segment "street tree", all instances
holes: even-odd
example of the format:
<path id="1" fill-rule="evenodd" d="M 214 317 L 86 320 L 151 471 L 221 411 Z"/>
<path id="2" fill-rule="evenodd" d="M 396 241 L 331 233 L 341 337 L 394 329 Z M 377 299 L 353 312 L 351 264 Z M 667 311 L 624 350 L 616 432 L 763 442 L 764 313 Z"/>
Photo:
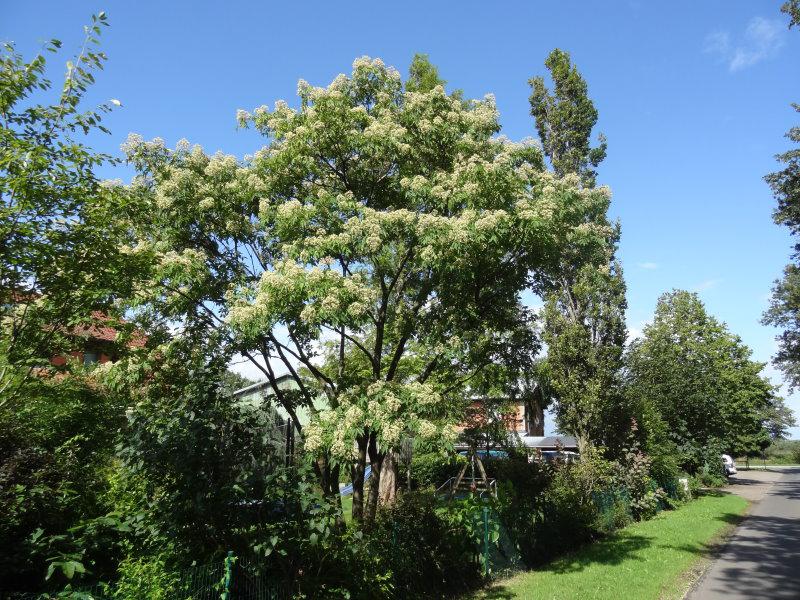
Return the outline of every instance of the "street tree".
<path id="1" fill-rule="evenodd" d="M 627 362 L 630 390 L 645 417 L 643 423 L 650 447 L 669 445 L 677 451 L 683 467 L 693 473 L 710 461 L 718 461 L 717 452 L 724 451 L 736 455 L 756 453 L 768 444 L 770 439 L 768 425 L 783 402 L 776 395 L 775 387 L 762 374 L 765 364 L 751 360 L 751 350 L 722 323 L 708 313 L 696 294 L 679 290 L 662 295 L 658 302 L 653 322 L 645 327 L 643 336 L 631 345 Z"/>

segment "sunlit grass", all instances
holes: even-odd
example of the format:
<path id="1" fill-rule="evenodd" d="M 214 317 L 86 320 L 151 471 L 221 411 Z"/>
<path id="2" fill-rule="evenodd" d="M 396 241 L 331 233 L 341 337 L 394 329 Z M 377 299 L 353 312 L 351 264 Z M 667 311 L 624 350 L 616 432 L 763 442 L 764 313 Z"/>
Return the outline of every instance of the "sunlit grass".
<path id="1" fill-rule="evenodd" d="M 342 496 L 341 499 L 344 520 L 349 523 L 352 519 L 352 511 L 353 499 L 352 494 L 348 496 Z"/>
<path id="2" fill-rule="evenodd" d="M 498 583 L 492 588 L 478 594 L 473 598 L 569 600 L 634 598 L 641 600 L 681 597 L 687 585 L 687 573 L 707 554 L 712 543 L 724 529 L 737 522 L 747 506 L 747 501 L 732 494 L 707 495 L 676 510 L 662 513 L 652 520 L 634 524 L 605 540 L 589 545 L 538 570 L 524 573 Z"/>

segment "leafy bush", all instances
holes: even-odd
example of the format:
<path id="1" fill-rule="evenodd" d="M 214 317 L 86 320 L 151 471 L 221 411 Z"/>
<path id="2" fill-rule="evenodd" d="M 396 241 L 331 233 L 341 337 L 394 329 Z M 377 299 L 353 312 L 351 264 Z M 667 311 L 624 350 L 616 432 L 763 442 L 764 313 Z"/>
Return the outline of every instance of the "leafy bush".
<path id="1" fill-rule="evenodd" d="M 524 562 L 532 564 L 531 558 L 543 517 L 543 494 L 552 480 L 554 471 L 551 467 L 542 463 L 529 463 L 525 460 L 510 459 L 487 461 L 488 472 L 498 480 L 498 496 L 497 509 L 503 529 L 511 536 Z"/>
<path id="2" fill-rule="evenodd" d="M 437 488 L 450 478 L 456 476 L 466 459 L 460 455 L 444 454 L 436 452 L 427 452 L 425 453 L 414 453 L 411 463 L 411 473 L 412 485 L 413 489 Z"/>
<path id="3" fill-rule="evenodd" d="M 658 485 L 666 491 L 676 490 L 677 482 L 681 472 L 674 452 L 668 450 L 660 452 L 650 453 L 650 465 L 649 469 L 651 477 Z"/>
<path id="4" fill-rule="evenodd" d="M 126 475 L 121 480 L 134 486 L 130 494 L 125 494 L 127 511 L 139 543 L 157 550 L 169 542 L 184 558 L 178 561 L 179 567 L 192 561 L 213 559 L 226 549 L 240 550 L 246 547 L 244 532 L 249 525 L 260 517 L 252 508 L 264 497 L 268 477 L 277 467 L 276 451 L 266 433 L 270 425 L 257 409 L 236 404 L 221 395 L 217 384 L 225 368 L 224 356 L 198 356 L 198 350 L 173 344 L 159 369 L 155 372 L 129 412 L 126 435 L 117 448 Z"/>
<path id="5" fill-rule="evenodd" d="M 510 477 L 500 487 L 499 509 L 504 528 L 516 537 L 516 543 L 523 561 L 530 566 L 543 563 L 592 539 L 611 529 L 614 525 L 625 521 L 621 514 L 605 518 L 602 511 L 608 508 L 598 501 L 598 494 L 608 490 L 612 485 L 613 464 L 600 457 L 598 453 L 591 451 L 585 453 L 580 463 L 551 466 L 534 464 L 526 466 L 508 464 L 502 468 L 528 474 L 524 477 Z M 616 507 L 613 500 L 611 510 L 621 513 L 622 509 Z"/>
<path id="6" fill-rule="evenodd" d="M 164 556 L 150 557 L 128 557 L 119 564 L 119 579 L 114 588 L 113 599 L 118 600 L 170 600 L 174 598 L 178 580 L 177 575 L 167 569 Z"/>
<path id="7" fill-rule="evenodd" d="M 119 397 L 109 393 L 82 372 L 58 379 L 32 381 L 27 384 L 25 395 L 0 408 L 0 580 L 0 589 L 13 585 L 16 590 L 41 589 L 47 568 L 47 559 L 62 552 L 72 554 L 61 542 L 86 519 L 105 514 L 110 508 L 104 504 L 104 493 L 108 486 L 106 475 L 113 453 L 113 442 L 116 430 L 124 420 L 124 409 Z M 103 572 L 105 564 L 114 559 L 105 548 L 94 556 L 90 553 L 79 560 L 93 562 L 92 570 Z"/>
<path id="8" fill-rule="evenodd" d="M 652 460 L 639 447 L 638 441 L 632 434 L 628 441 L 627 447 L 623 449 L 621 458 L 617 465 L 615 480 L 626 490 L 629 497 L 632 516 L 637 519 L 647 519 L 656 514 L 662 505 L 662 500 L 667 497 L 664 491 L 651 476 L 652 470 Z M 665 477 L 663 471 L 660 476 Z"/>
<path id="9" fill-rule="evenodd" d="M 594 525 L 598 520 L 599 512 L 592 499 L 584 494 L 577 484 L 579 483 L 573 468 L 569 467 L 561 470 L 545 495 L 542 505 L 542 518 L 536 529 L 536 535 L 530 542 L 530 547 L 526 549 L 526 544 L 521 545 L 528 564 L 540 564 L 591 539 L 594 532 Z"/>
<path id="10" fill-rule="evenodd" d="M 633 520 L 630 498 L 626 490 L 616 490 L 614 494 L 614 500 L 611 507 L 609 520 L 611 527 L 601 529 L 602 533 L 611 533 L 616 530 L 621 529 L 629 525 Z"/>
<path id="11" fill-rule="evenodd" d="M 376 521 L 374 530 L 368 535 L 375 540 L 375 547 L 382 547 L 382 564 L 392 573 L 393 598 L 439 598 L 468 590 L 481 582 L 480 568 L 473 559 L 479 548 L 473 529 L 470 525 L 469 516 L 478 512 L 474 506 L 465 506 L 457 501 L 447 507 L 438 507 L 436 498 L 433 494 L 422 492 L 403 494 L 395 506 L 381 511 Z"/>
<path id="12" fill-rule="evenodd" d="M 277 472 L 269 477 L 265 495 L 259 507 L 259 520 L 246 531 L 246 540 L 257 564 L 266 565 L 271 578 L 293 584 L 302 597 L 314 598 L 318 597 L 367 598 L 371 592 L 385 598 L 391 591 L 390 575 L 370 538 L 354 528 L 346 529 L 340 518 L 338 503 L 333 499 L 324 497 L 313 482 L 313 471 L 298 469 Z"/>
<path id="13" fill-rule="evenodd" d="M 543 462 L 528 462 L 527 458 L 510 458 L 508 459 L 497 459 L 485 460 L 484 463 L 488 476 L 494 478 L 500 483 L 506 482 L 512 485 L 514 491 L 520 499 L 529 499 L 540 495 L 546 488 L 552 477 L 552 468 Z"/>

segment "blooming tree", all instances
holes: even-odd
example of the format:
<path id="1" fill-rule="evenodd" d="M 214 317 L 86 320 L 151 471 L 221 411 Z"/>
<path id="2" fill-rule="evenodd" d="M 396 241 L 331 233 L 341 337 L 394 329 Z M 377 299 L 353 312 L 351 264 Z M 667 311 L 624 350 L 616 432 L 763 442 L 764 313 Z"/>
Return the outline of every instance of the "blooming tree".
<path id="1" fill-rule="evenodd" d="M 241 161 L 219 154 L 211 156 L 184 143 L 169 151 L 160 140 L 129 139 L 125 151 L 141 173 L 129 192 L 140 201 L 136 224 L 140 242 L 126 251 L 152 260 L 151 280 L 138 288 L 138 302 L 163 318 L 188 328 L 206 328 L 256 365 L 273 384 L 279 371 L 288 372 L 298 385 L 295 393 L 275 387 L 277 399 L 289 413 L 323 395 L 328 403 L 303 430 L 305 448 L 319 456 L 322 488 L 335 493 L 339 467 L 351 468 L 354 486 L 353 517 L 359 519 L 373 515 L 384 456 L 410 435 L 446 444 L 453 440 L 466 388 L 486 367 L 502 358 L 517 329 L 530 326 L 530 317 L 519 301 L 537 268 L 558 258 L 562 239 L 588 247 L 602 246 L 610 231 L 579 217 L 608 207 L 607 189 L 581 189 L 575 178 L 559 179 L 545 169 L 540 149 L 529 143 L 514 143 L 498 136 L 498 113 L 492 96 L 470 101 L 446 93 L 442 86 L 405 88 L 398 71 L 367 57 L 355 60 L 351 76 L 340 75 L 326 88 L 299 81 L 297 107 L 282 102 L 237 114 L 240 125 L 255 128 L 269 139 L 268 146 Z M 364 470 L 369 462 L 375 482 L 364 510 Z"/>

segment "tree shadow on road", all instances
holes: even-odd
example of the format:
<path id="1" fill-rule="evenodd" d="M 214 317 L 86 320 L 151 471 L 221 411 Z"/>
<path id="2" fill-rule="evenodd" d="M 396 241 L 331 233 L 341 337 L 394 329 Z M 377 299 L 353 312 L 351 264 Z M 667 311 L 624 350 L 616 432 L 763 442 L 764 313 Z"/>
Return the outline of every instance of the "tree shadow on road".
<path id="1" fill-rule="evenodd" d="M 755 511 L 748 516 L 724 515 L 722 519 L 738 527 L 725 546 L 718 553 L 717 571 L 709 573 L 709 579 L 689 597 L 698 600 L 703 598 L 705 592 L 724 595 L 735 591 L 738 597 L 779 599 L 800 598 L 800 512 L 794 503 L 800 499 L 800 480 L 793 478 L 783 478 L 773 484 Z"/>
<path id="2" fill-rule="evenodd" d="M 709 582 L 710 591 L 722 593 L 733 589 L 746 598 L 800 598 L 800 520 L 774 516 L 751 515 L 747 517 L 728 544 L 720 552 L 724 588 L 715 582 Z M 702 595 L 692 597 L 702 598 Z"/>

